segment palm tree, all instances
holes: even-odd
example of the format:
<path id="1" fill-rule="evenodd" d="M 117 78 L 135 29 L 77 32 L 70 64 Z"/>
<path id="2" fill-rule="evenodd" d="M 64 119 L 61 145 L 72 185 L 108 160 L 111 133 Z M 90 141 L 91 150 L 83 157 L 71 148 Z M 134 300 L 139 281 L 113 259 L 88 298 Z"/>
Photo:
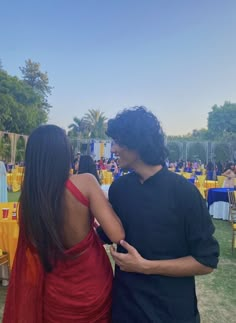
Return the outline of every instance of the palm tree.
<path id="1" fill-rule="evenodd" d="M 79 117 L 75 117 L 74 116 L 73 121 L 75 121 L 68 126 L 69 131 L 68 132 L 68 136 L 71 140 L 72 147 L 74 152 L 75 152 L 75 150 L 79 151 L 80 143 L 81 139 L 86 139 L 90 137 L 90 126 L 83 118 L 81 119 L 77 118 Z"/>
<path id="2" fill-rule="evenodd" d="M 74 117 L 73 119 L 74 123 L 73 123 L 68 126 L 69 130 L 68 132 L 68 136 L 72 138 L 82 139 L 86 139 L 89 138 L 90 134 L 90 126 L 87 121 L 83 118 L 79 119 L 78 117 Z"/>
<path id="3" fill-rule="evenodd" d="M 105 133 L 107 125 L 106 123 L 107 119 L 104 114 L 104 113 L 99 110 L 94 109 L 90 109 L 89 108 L 88 113 L 86 113 L 84 117 L 84 121 L 88 123 L 90 125 L 91 135 L 90 133 L 90 138 L 95 138 L 104 139 L 106 138 L 106 134 Z"/>

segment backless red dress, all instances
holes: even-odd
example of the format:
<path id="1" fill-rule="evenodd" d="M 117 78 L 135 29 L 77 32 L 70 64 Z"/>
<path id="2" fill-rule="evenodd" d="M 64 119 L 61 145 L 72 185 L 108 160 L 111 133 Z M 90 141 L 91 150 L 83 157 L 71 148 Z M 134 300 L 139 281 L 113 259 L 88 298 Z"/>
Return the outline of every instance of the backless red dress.
<path id="1" fill-rule="evenodd" d="M 14 262 L 5 306 L 3 323 L 68 323 L 72 322 L 91 323 L 95 322 L 108 323 L 111 319 L 111 295 L 113 275 L 111 266 L 107 255 L 102 244 L 98 238 L 92 226 L 87 236 L 80 242 L 71 248 L 65 251 L 65 259 L 59 260 L 53 269 L 51 273 L 46 273 L 42 266 L 36 250 L 28 243 L 24 237 L 22 226 L 20 226 L 20 232 L 17 250 Z M 67 189 L 83 204 L 88 207 L 89 205 L 88 201 L 71 181 L 68 180 L 66 184 Z"/>

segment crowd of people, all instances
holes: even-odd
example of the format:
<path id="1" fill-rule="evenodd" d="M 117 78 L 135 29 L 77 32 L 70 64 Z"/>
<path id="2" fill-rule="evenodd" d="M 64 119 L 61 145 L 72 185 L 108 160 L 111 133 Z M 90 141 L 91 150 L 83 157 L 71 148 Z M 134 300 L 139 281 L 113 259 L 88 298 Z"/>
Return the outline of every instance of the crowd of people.
<path id="1" fill-rule="evenodd" d="M 212 174 L 208 172 L 214 172 L 216 176 L 218 175 L 222 175 L 223 173 L 229 169 L 232 169 L 235 173 L 236 171 L 236 166 L 235 162 L 227 161 L 223 162 L 219 161 L 215 163 L 211 161 L 205 164 L 199 160 L 200 161 L 192 161 L 194 162 L 181 160 L 173 162 L 169 162 L 167 159 L 166 163 L 167 167 L 171 170 L 175 170 L 173 171 L 178 172 L 182 171 L 185 172 L 197 173 L 196 172 L 210 176 Z"/>
<path id="2" fill-rule="evenodd" d="M 200 175 L 205 175 L 207 180 L 212 180 L 217 181 L 218 176 L 225 176 L 225 180 L 223 186 L 223 187 L 228 188 L 233 188 L 236 184 L 235 182 L 236 178 L 236 166 L 234 162 L 227 161 L 223 163 L 219 161 L 216 163 L 209 161 L 206 165 L 200 161 L 195 161 L 193 162 L 180 160 L 180 161 L 172 163 L 166 162 L 168 168 L 172 171 L 179 173 L 187 172 L 191 174 L 196 177 Z"/>
<path id="3" fill-rule="evenodd" d="M 235 182 L 236 180 L 236 163 L 233 161 L 227 161 L 223 162 L 219 161 L 214 163 L 210 160 L 209 162 L 204 164 L 201 160 L 196 161 L 185 161 L 181 159 L 173 162 L 168 160 L 168 157 L 165 162 L 166 167 L 172 172 L 181 173 L 188 172 L 186 173 L 191 173 L 194 178 L 200 175 L 205 175 L 207 180 L 213 180 L 217 181 L 217 176 L 225 176 L 226 178 L 223 187 L 232 187 L 236 186 Z M 102 159 L 94 160 L 91 155 L 84 155 L 79 152 L 74 156 L 72 166 L 73 174 L 88 173 L 93 174 L 96 178 L 100 185 L 103 184 L 103 172 L 104 170 L 112 173 L 112 181 L 117 179 L 122 176 L 132 171 L 131 169 L 123 169 L 120 167 L 119 160 L 116 156 L 108 158 L 100 157 Z M 1 168 L 2 170 L 0 174 L 2 180 L 3 174 L 12 173 L 13 170 L 18 167 L 24 167 L 25 163 L 24 162 L 13 164 L 4 162 L 0 162 L 5 165 L 5 169 Z M 0 190 L 5 192 L 5 189 Z"/>
<path id="4" fill-rule="evenodd" d="M 236 178 L 236 167 L 235 163 L 230 161 L 213 163 L 211 160 L 206 165 L 200 161 L 188 161 L 180 160 L 175 162 L 171 162 L 167 159 L 165 162 L 167 168 L 171 171 L 178 173 L 182 173 L 186 172 L 191 173 L 194 178 L 200 175 L 205 175 L 207 180 L 213 180 L 217 181 L 217 176 L 226 176 L 223 187 L 234 187 Z M 117 179 L 121 176 L 133 170 L 125 170 L 121 168 L 119 162 L 119 158 L 105 158 L 103 157 L 99 160 L 93 160 L 91 156 L 87 155 L 82 155 L 79 153 L 77 153 L 74 159 L 73 166 L 73 173 L 76 174 L 86 172 L 94 174 L 101 185 L 103 180 L 101 171 L 105 170 L 111 172 L 113 176 L 113 180 Z"/>
<path id="5" fill-rule="evenodd" d="M 173 172 L 180 173 L 180 174 L 186 172 L 191 173 L 194 178 L 200 175 L 205 175 L 207 180 L 213 180 L 217 181 L 217 176 L 225 176 L 223 187 L 230 188 L 236 186 L 236 167 L 234 162 L 227 161 L 222 163 L 219 160 L 216 164 L 211 161 L 205 164 L 200 161 L 187 161 L 181 160 L 174 162 L 170 162 L 166 158 L 165 164 L 168 169 Z M 90 173 L 94 175 L 97 179 L 100 184 L 104 183 L 103 182 L 103 175 L 102 171 L 108 171 L 112 173 L 113 180 L 119 179 L 119 177 L 132 171 L 131 169 L 125 170 L 120 167 L 119 158 L 111 158 L 107 159 L 103 157 L 99 160 L 93 160 L 92 156 L 86 155 L 82 155 L 79 153 L 77 153 L 74 159 L 73 166 L 73 174 L 86 173 Z"/>
<path id="6" fill-rule="evenodd" d="M 106 158 L 102 157 L 101 159 L 97 160 L 93 160 L 93 158 L 89 155 L 82 155 L 79 153 L 77 153 L 74 159 L 73 164 L 73 174 L 77 174 L 86 172 L 95 175 L 101 185 L 103 181 L 103 171 L 107 171 L 112 173 L 112 179 L 115 180 L 121 176 L 128 173 L 131 170 L 123 170 L 119 165 L 119 158 Z"/>

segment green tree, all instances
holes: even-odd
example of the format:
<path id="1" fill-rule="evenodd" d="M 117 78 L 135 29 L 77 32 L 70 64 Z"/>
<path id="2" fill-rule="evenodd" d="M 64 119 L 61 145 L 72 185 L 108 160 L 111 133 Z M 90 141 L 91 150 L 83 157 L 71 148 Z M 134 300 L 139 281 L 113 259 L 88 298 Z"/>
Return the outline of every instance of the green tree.
<path id="1" fill-rule="evenodd" d="M 90 132 L 90 138 L 95 138 L 104 139 L 107 137 L 106 136 L 105 132 L 107 127 L 106 123 L 107 119 L 104 114 L 104 113 L 99 110 L 94 109 L 90 109 L 85 115 L 83 119 L 90 125 L 91 134 Z"/>
<path id="2" fill-rule="evenodd" d="M 197 129 L 193 129 L 192 132 L 185 135 L 169 136 L 167 137 L 168 141 L 196 141 L 207 140 L 212 139 L 212 137 L 208 130 L 203 128 L 199 130 Z"/>
<path id="3" fill-rule="evenodd" d="M 179 146 L 176 142 L 168 142 L 167 145 L 167 149 L 168 147 L 169 154 L 168 158 L 170 162 L 174 162 L 179 160 L 180 158 L 181 152 Z"/>
<path id="4" fill-rule="evenodd" d="M 47 114 L 44 110 L 40 109 L 41 102 L 38 94 L 34 92 L 32 88 L 16 77 L 9 76 L 6 71 L 0 71 L 0 130 L 12 132 L 25 134 L 29 134 L 34 128 L 43 123 L 47 122 Z"/>
<path id="5" fill-rule="evenodd" d="M 224 143 L 218 143 L 215 147 L 214 152 L 215 156 L 215 160 L 217 161 L 221 161 L 224 162 L 230 159 L 231 154 L 230 151 L 229 147 Z"/>
<path id="6" fill-rule="evenodd" d="M 192 137 L 190 133 L 189 133 L 185 135 L 177 135 L 167 136 L 167 140 L 168 142 L 171 141 L 191 141 L 192 139 Z"/>
<path id="7" fill-rule="evenodd" d="M 36 62 L 34 62 L 30 59 L 29 59 L 25 61 L 25 66 L 21 67 L 20 68 L 21 73 L 22 71 L 23 79 L 27 85 L 28 84 L 37 94 L 38 94 L 41 99 L 42 108 L 46 111 L 48 112 L 51 107 L 51 106 L 48 102 L 48 96 L 51 95 L 52 88 L 49 84 L 49 81 L 47 72 L 41 72 L 40 69 L 40 63 Z"/>
<path id="8" fill-rule="evenodd" d="M 194 129 L 192 132 L 191 136 L 191 140 L 207 140 L 211 139 L 211 136 L 208 130 L 209 129 L 205 129 L 203 128 L 199 130 L 198 129 Z"/>
<path id="9" fill-rule="evenodd" d="M 70 138 L 87 139 L 89 138 L 90 134 L 90 124 L 83 118 L 79 119 L 78 117 L 74 117 L 73 119 L 73 123 L 72 123 L 68 126 L 69 132 L 68 130 L 68 135 Z"/>
<path id="10" fill-rule="evenodd" d="M 7 134 L 0 138 L 0 159 L 7 162 L 10 162 L 11 158 L 11 143 L 9 138 Z"/>
<path id="11" fill-rule="evenodd" d="M 198 160 L 200 160 L 204 162 L 206 161 L 206 152 L 205 148 L 201 143 L 197 142 L 190 144 L 190 146 L 188 150 L 188 154 L 187 159 L 191 161 Z"/>
<path id="12" fill-rule="evenodd" d="M 25 150 L 25 142 L 23 137 L 20 137 L 17 142 L 16 149 L 16 158 L 15 156 L 16 162 L 18 162 L 19 163 L 24 160 Z"/>
<path id="13" fill-rule="evenodd" d="M 73 152 L 80 151 L 80 146 L 82 138 L 83 139 L 88 139 L 90 135 L 90 126 L 83 118 L 79 119 L 78 117 L 74 117 L 73 119 L 73 123 L 71 123 L 68 127 L 69 131 L 68 132 L 68 136 L 70 139 L 72 146 Z"/>
<path id="14" fill-rule="evenodd" d="M 226 138 L 230 135 L 235 135 L 236 133 L 236 103 L 231 103 L 228 101 L 226 101 L 223 106 L 220 106 L 214 105 L 208 115 L 208 129 L 212 136 L 216 139 L 222 139 L 222 137 L 226 137 Z"/>

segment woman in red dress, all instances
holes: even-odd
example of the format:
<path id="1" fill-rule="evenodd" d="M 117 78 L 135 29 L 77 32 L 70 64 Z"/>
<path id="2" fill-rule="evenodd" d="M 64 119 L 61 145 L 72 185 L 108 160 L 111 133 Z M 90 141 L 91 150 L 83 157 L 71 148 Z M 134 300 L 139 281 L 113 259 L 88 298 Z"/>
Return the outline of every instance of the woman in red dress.
<path id="1" fill-rule="evenodd" d="M 93 228 L 94 216 L 98 221 L 106 233 L 113 242 L 117 243 L 124 238 L 124 230 L 119 220 L 106 199 L 96 179 L 90 174 L 73 175 L 69 178 L 69 173 L 71 165 L 71 146 L 62 128 L 47 124 L 36 129 L 29 138 L 26 149 L 24 182 L 20 199 L 20 211 L 19 218 L 20 232 L 17 250 L 12 271 L 5 308 L 3 323 L 36 323 L 105 322 L 110 322 L 111 298 L 111 292 L 113 275 L 111 265 L 104 249 Z"/>

